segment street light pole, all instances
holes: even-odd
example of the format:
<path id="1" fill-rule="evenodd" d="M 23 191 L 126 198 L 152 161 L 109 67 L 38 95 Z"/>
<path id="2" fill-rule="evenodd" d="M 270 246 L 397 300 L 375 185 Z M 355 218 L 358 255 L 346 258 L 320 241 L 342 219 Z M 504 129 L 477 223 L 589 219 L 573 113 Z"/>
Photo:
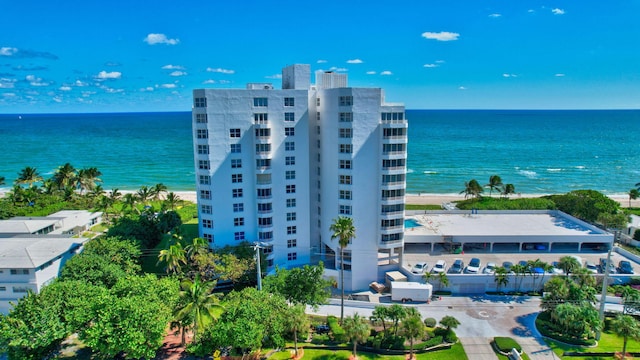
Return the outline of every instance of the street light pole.
<path id="1" fill-rule="evenodd" d="M 599 314 L 599 318 L 602 324 L 604 324 L 604 317 L 606 301 L 607 291 L 608 285 L 609 271 L 611 259 L 611 255 L 612 249 L 609 249 L 606 261 L 604 265 L 606 269 L 603 269 L 604 274 L 601 294 Z M 596 339 L 600 341 L 601 331 L 598 331 L 596 335 Z"/>
<path id="2" fill-rule="evenodd" d="M 262 248 L 259 243 L 254 243 L 254 248 L 256 252 L 255 257 L 256 255 L 256 259 L 257 279 L 257 288 L 259 291 L 262 290 L 261 272 L 261 268 L 260 249 Z"/>

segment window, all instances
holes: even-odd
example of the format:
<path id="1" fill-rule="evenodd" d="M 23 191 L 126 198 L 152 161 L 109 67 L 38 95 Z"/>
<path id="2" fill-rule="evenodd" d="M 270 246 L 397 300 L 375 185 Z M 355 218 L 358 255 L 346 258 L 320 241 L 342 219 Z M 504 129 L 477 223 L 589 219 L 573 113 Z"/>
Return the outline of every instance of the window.
<path id="1" fill-rule="evenodd" d="M 242 168 L 242 160 L 240 159 L 231 159 L 231 167 L 234 168 Z"/>
<path id="2" fill-rule="evenodd" d="M 340 190 L 339 193 L 339 198 L 345 200 L 352 200 L 352 192 L 349 190 Z"/>
<path id="3" fill-rule="evenodd" d="M 234 129 L 229 129 L 230 137 L 233 138 L 240 138 L 241 136 L 241 130 L 238 128 L 232 128 Z"/>
<path id="4" fill-rule="evenodd" d="M 353 104 L 353 97 L 351 96 L 340 96 L 339 99 L 339 105 L 342 106 L 352 106 Z"/>
<path id="5" fill-rule="evenodd" d="M 241 153 L 241 144 L 232 144 L 230 145 L 231 153 Z"/>
<path id="6" fill-rule="evenodd" d="M 339 175 L 339 184 L 351 185 L 352 183 L 352 176 L 348 175 Z"/>
<path id="7" fill-rule="evenodd" d="M 199 175 L 199 183 L 202 185 L 210 185 L 211 183 L 211 176 L 207 175 Z"/>
<path id="8" fill-rule="evenodd" d="M 11 275 L 19 275 L 17 274 L 24 275 L 28 275 L 29 273 L 29 269 L 11 269 L 10 271 Z"/>
<path id="9" fill-rule="evenodd" d="M 295 142 L 285 142 L 285 151 L 295 151 Z"/>
<path id="10" fill-rule="evenodd" d="M 295 165 L 295 156 L 286 156 L 285 159 L 285 164 L 288 165 Z"/>
<path id="11" fill-rule="evenodd" d="M 395 198 L 404 197 L 405 193 L 405 190 L 403 189 L 397 189 L 395 190 L 382 190 L 382 199 L 386 199 Z"/>
<path id="12" fill-rule="evenodd" d="M 234 203 L 233 206 L 233 212 L 243 212 L 244 210 L 244 204 L 242 203 Z"/>
<path id="13" fill-rule="evenodd" d="M 405 165 L 405 159 L 394 159 L 390 160 L 383 160 L 383 162 L 382 164 L 385 169 L 389 168 L 393 168 L 404 167 Z"/>
<path id="14" fill-rule="evenodd" d="M 295 226 L 287 226 L 287 234 L 289 235 L 296 234 L 297 232 L 297 227 Z"/>
<path id="15" fill-rule="evenodd" d="M 383 129 L 383 136 L 384 138 L 395 137 L 402 137 L 406 136 L 406 128 L 387 128 Z"/>
<path id="16" fill-rule="evenodd" d="M 290 199 L 286 199 L 286 206 L 287 208 L 291 208 L 296 207 L 296 199 L 294 198 L 288 198 Z"/>
<path id="17" fill-rule="evenodd" d="M 285 172 L 285 176 L 287 180 L 291 180 L 295 179 L 296 175 L 296 174 L 295 170 L 288 170 Z"/>
<path id="18" fill-rule="evenodd" d="M 295 114 L 292 112 L 286 112 L 284 115 L 284 121 L 289 122 L 291 122 L 295 121 Z"/>
<path id="19" fill-rule="evenodd" d="M 270 188 L 266 188 L 268 189 L 257 189 L 257 197 L 261 199 L 270 198 L 272 197 L 272 189 Z"/>
<path id="20" fill-rule="evenodd" d="M 287 212 L 286 219 L 287 217 L 287 221 L 295 221 L 297 217 L 297 216 L 296 212 Z"/>
<path id="21" fill-rule="evenodd" d="M 203 238 L 209 242 L 209 243 L 213 243 L 214 242 L 214 238 L 213 234 L 203 233 Z"/>
<path id="22" fill-rule="evenodd" d="M 287 256 L 288 261 L 293 261 L 297 260 L 297 253 L 293 252 L 294 253 L 288 253 Z"/>
<path id="23" fill-rule="evenodd" d="M 296 191 L 296 185 L 286 185 L 286 193 L 288 194 L 297 192 Z"/>
<path id="24" fill-rule="evenodd" d="M 394 175 L 383 175 L 382 178 L 382 183 L 385 184 L 401 182 L 404 182 L 405 180 L 405 175 L 403 174 L 398 174 Z"/>
<path id="25" fill-rule="evenodd" d="M 254 113 L 254 123 L 257 124 L 266 124 L 268 121 L 268 114 L 266 113 Z"/>
<path id="26" fill-rule="evenodd" d="M 231 175 L 232 181 L 232 183 L 243 183 L 242 174 L 233 174 Z"/>
<path id="27" fill-rule="evenodd" d="M 243 189 L 232 189 L 232 197 L 235 198 L 242 198 L 243 196 Z"/>
<path id="28" fill-rule="evenodd" d="M 235 232 L 234 235 L 234 239 L 237 241 L 244 241 L 245 239 L 245 232 L 243 231 L 239 231 L 241 232 Z"/>
<path id="29" fill-rule="evenodd" d="M 320 106 L 320 99 L 319 96 L 316 100 L 316 106 Z"/>
<path id="30" fill-rule="evenodd" d="M 207 114 L 196 114 L 196 123 L 208 123 L 208 118 Z"/>
<path id="31" fill-rule="evenodd" d="M 211 192 L 208 190 L 200 190 L 200 198 L 206 200 L 210 200 L 211 198 Z"/>
<path id="32" fill-rule="evenodd" d="M 198 160 L 198 165 L 199 169 L 205 170 L 209 170 L 210 168 L 210 162 L 207 160 Z"/>
<path id="33" fill-rule="evenodd" d="M 404 118 L 404 113 L 400 112 L 391 112 L 389 113 L 381 113 L 381 120 L 386 121 L 400 120 L 401 122 Z"/>
<path id="34" fill-rule="evenodd" d="M 27 293 L 29 290 L 29 288 L 27 287 L 14 286 L 12 289 L 13 291 L 13 293 Z"/>
<path id="35" fill-rule="evenodd" d="M 267 144 L 257 144 L 255 145 L 256 151 L 256 153 L 260 153 L 269 152 L 271 151 L 271 144 L 269 143 L 265 143 Z"/>
<path id="36" fill-rule="evenodd" d="M 198 154 L 209 154 L 209 146 L 207 145 L 197 145 L 197 150 Z"/>
<path id="37" fill-rule="evenodd" d="M 405 150 L 405 144 L 383 144 L 383 153 L 393 153 L 404 152 Z"/>
<path id="38" fill-rule="evenodd" d="M 272 226 L 272 219 L 271 217 L 268 217 L 264 218 L 258 218 L 258 226 L 261 227 L 268 227 Z"/>
<path id="39" fill-rule="evenodd" d="M 293 127 L 285 127 L 285 135 L 288 136 L 294 136 L 295 134 L 295 128 Z"/>
<path id="40" fill-rule="evenodd" d="M 293 248 L 297 247 L 297 240 L 295 239 L 288 239 L 287 242 L 287 248 Z"/>
<path id="41" fill-rule="evenodd" d="M 210 205 L 203 205 L 205 204 L 201 205 L 201 213 L 206 214 L 211 214 L 212 212 L 212 206 Z"/>
<path id="42" fill-rule="evenodd" d="M 6 286 L 0 286 L 0 291 L 6 291 Z"/>
<path id="43" fill-rule="evenodd" d="M 382 220 L 381 221 L 381 228 L 389 228 L 398 227 L 403 225 L 403 219 L 384 219 Z"/>
<path id="44" fill-rule="evenodd" d="M 349 112 L 340 112 L 339 115 L 339 121 L 342 122 L 352 122 L 353 120 L 353 113 Z"/>
<path id="45" fill-rule="evenodd" d="M 237 217 L 239 218 L 234 218 L 234 226 L 244 226 L 244 218 L 242 217 Z"/>
<path id="46" fill-rule="evenodd" d="M 404 211 L 404 204 L 397 204 L 393 205 L 382 205 L 381 210 L 382 214 L 384 214 L 398 212 Z"/>
<path id="47" fill-rule="evenodd" d="M 316 131 L 318 135 L 321 133 L 321 129 L 320 126 L 316 126 Z"/>
<path id="48" fill-rule="evenodd" d="M 339 144 L 339 153 L 352 153 L 353 151 L 353 149 L 352 144 Z"/>
<path id="49" fill-rule="evenodd" d="M 272 203 L 258 203 L 258 213 L 267 213 L 272 212 Z"/>
<path id="50" fill-rule="evenodd" d="M 268 105 L 268 98 L 264 97 L 253 98 L 253 106 L 256 107 L 267 107 Z"/>
<path id="51" fill-rule="evenodd" d="M 321 117 L 320 112 L 317 112 L 316 115 L 316 120 L 319 121 L 321 120 Z"/>
<path id="52" fill-rule="evenodd" d="M 255 136 L 259 138 L 265 138 L 270 137 L 270 130 L 272 129 L 266 128 L 258 128 L 260 129 L 255 129 Z"/>
<path id="53" fill-rule="evenodd" d="M 197 138 L 200 139 L 207 139 L 208 137 L 208 130 L 206 129 L 197 129 Z"/>
<path id="54" fill-rule="evenodd" d="M 269 231 L 265 232 L 260 232 L 258 233 L 260 242 L 261 241 L 269 241 L 273 239 L 273 233 L 272 231 Z"/>
<path id="55" fill-rule="evenodd" d="M 213 228 L 213 221 L 208 219 L 203 219 L 202 222 L 203 227 L 206 228 Z"/>
<path id="56" fill-rule="evenodd" d="M 402 240 L 402 233 L 396 233 L 392 234 L 383 234 L 381 238 L 382 242 L 394 241 L 398 241 Z"/>
<path id="57" fill-rule="evenodd" d="M 352 161 L 350 160 L 339 160 L 339 168 L 342 169 L 352 169 Z"/>
<path id="58" fill-rule="evenodd" d="M 349 205 L 339 205 L 339 214 L 344 215 L 351 215 L 352 211 L 352 207 Z"/>
<path id="59" fill-rule="evenodd" d="M 295 102 L 295 98 L 291 97 L 285 97 L 284 100 L 284 106 L 289 106 L 287 107 L 294 106 Z"/>
<path id="60" fill-rule="evenodd" d="M 256 159 L 256 165 L 257 169 L 267 169 L 271 168 L 271 159 Z"/>
<path id="61" fill-rule="evenodd" d="M 207 102 L 205 97 L 197 97 L 199 98 L 194 98 L 194 106 L 197 108 L 207 107 Z"/>
<path id="62" fill-rule="evenodd" d="M 339 131 L 339 137 L 342 138 L 352 138 L 353 136 L 352 129 L 350 128 L 340 128 Z"/>

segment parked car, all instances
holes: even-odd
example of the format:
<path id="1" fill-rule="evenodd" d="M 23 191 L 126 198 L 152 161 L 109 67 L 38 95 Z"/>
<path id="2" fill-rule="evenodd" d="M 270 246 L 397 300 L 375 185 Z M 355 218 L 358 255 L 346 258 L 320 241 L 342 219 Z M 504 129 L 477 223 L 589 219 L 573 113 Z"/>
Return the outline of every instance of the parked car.
<path id="1" fill-rule="evenodd" d="M 522 260 L 518 262 L 519 265 L 525 267 L 525 268 L 529 266 L 529 263 L 527 261 L 523 260 Z"/>
<path id="2" fill-rule="evenodd" d="M 620 274 L 634 274 L 634 271 L 632 266 L 630 262 L 625 260 L 621 260 L 618 265 L 618 269 L 617 269 Z"/>
<path id="3" fill-rule="evenodd" d="M 513 267 L 513 263 L 508 261 L 504 261 L 506 262 L 503 262 L 502 266 L 506 271 L 508 273 L 512 272 L 511 268 Z"/>
<path id="4" fill-rule="evenodd" d="M 601 273 L 605 273 L 606 271 L 606 258 L 600 258 L 599 263 L 600 261 L 600 271 Z M 613 261 L 610 261 L 609 263 L 609 267 L 608 272 L 611 274 L 615 274 L 618 272 L 617 271 L 614 264 L 613 265 Z"/>
<path id="5" fill-rule="evenodd" d="M 564 274 L 564 271 L 560 268 L 559 263 L 558 261 L 555 261 L 551 263 L 552 267 L 548 273 L 560 275 L 558 274 Z"/>
<path id="6" fill-rule="evenodd" d="M 441 273 L 446 271 L 446 267 L 447 267 L 446 261 L 442 260 L 438 260 L 431 270 L 432 273 Z"/>
<path id="7" fill-rule="evenodd" d="M 464 266 L 464 262 L 461 260 L 463 259 L 456 259 L 452 265 L 451 266 L 448 272 L 452 274 L 459 274 L 463 272 Z"/>
<path id="8" fill-rule="evenodd" d="M 331 328 L 327 325 L 322 324 L 320 325 L 316 325 L 315 328 L 315 332 L 318 334 L 325 334 L 329 333 L 330 329 Z"/>
<path id="9" fill-rule="evenodd" d="M 465 273 L 467 273 L 474 274 L 479 272 L 480 270 L 481 264 L 481 260 L 478 258 L 472 258 L 469 263 L 465 269 Z"/>
<path id="10" fill-rule="evenodd" d="M 485 274 L 494 274 L 497 266 L 494 262 L 490 262 L 484 267 L 483 272 Z"/>
<path id="11" fill-rule="evenodd" d="M 586 261 L 584 267 L 592 273 L 598 273 L 598 269 L 599 269 L 597 265 L 592 262 L 588 261 Z"/>
<path id="12" fill-rule="evenodd" d="M 411 272 L 414 274 L 422 274 L 426 271 L 428 264 L 425 262 L 417 262 L 412 268 Z"/>

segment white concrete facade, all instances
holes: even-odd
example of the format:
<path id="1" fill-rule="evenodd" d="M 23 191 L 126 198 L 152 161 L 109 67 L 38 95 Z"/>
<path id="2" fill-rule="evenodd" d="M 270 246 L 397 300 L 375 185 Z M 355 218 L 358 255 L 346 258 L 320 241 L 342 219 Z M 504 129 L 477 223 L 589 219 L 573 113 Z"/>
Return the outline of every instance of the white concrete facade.
<path id="1" fill-rule="evenodd" d="M 283 89 L 275 90 L 267 84 L 249 84 L 246 89 L 194 90 L 193 126 L 194 150 L 200 221 L 199 228 L 201 236 L 211 241 L 213 247 L 237 244 L 241 240 L 269 243 L 267 254 L 270 266 L 292 267 L 323 260 L 328 274 L 335 274 L 339 266 L 339 249 L 337 240 L 332 240 L 329 228 L 335 218 L 345 216 L 353 218 L 357 236 L 346 249 L 345 290 L 352 291 L 366 289 L 370 282 L 380 280 L 389 268 L 398 268 L 402 252 L 407 133 L 407 125 L 402 104 L 385 104 L 382 90 L 378 88 L 348 88 L 346 74 L 323 72 L 315 75 L 321 86 L 310 86 L 310 65 L 294 65 L 283 69 Z M 264 218 L 270 218 L 271 226 L 264 227 Z M 238 175 L 242 175 L 242 183 L 237 183 Z M 238 212 L 238 204 L 242 204 L 242 213 Z M 242 198 L 236 197 L 242 190 Z M 243 218 L 242 225 L 236 220 Z"/>

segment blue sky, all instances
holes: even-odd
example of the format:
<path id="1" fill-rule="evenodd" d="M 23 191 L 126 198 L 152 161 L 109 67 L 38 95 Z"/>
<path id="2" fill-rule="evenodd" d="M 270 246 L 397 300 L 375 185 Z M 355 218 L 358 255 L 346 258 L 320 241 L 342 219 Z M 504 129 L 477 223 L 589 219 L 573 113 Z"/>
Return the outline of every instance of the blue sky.
<path id="1" fill-rule="evenodd" d="M 272 82 L 279 88 L 281 67 L 295 63 L 310 63 L 312 68 L 348 72 L 350 86 L 384 87 L 388 101 L 404 103 L 411 109 L 560 109 L 640 108 L 640 1 L 515 1 L 511 0 L 419 1 L 231 1 L 18 1 L 0 0 L 0 113 L 163 111 L 190 111 L 192 88 L 244 87 L 246 82 Z"/>

